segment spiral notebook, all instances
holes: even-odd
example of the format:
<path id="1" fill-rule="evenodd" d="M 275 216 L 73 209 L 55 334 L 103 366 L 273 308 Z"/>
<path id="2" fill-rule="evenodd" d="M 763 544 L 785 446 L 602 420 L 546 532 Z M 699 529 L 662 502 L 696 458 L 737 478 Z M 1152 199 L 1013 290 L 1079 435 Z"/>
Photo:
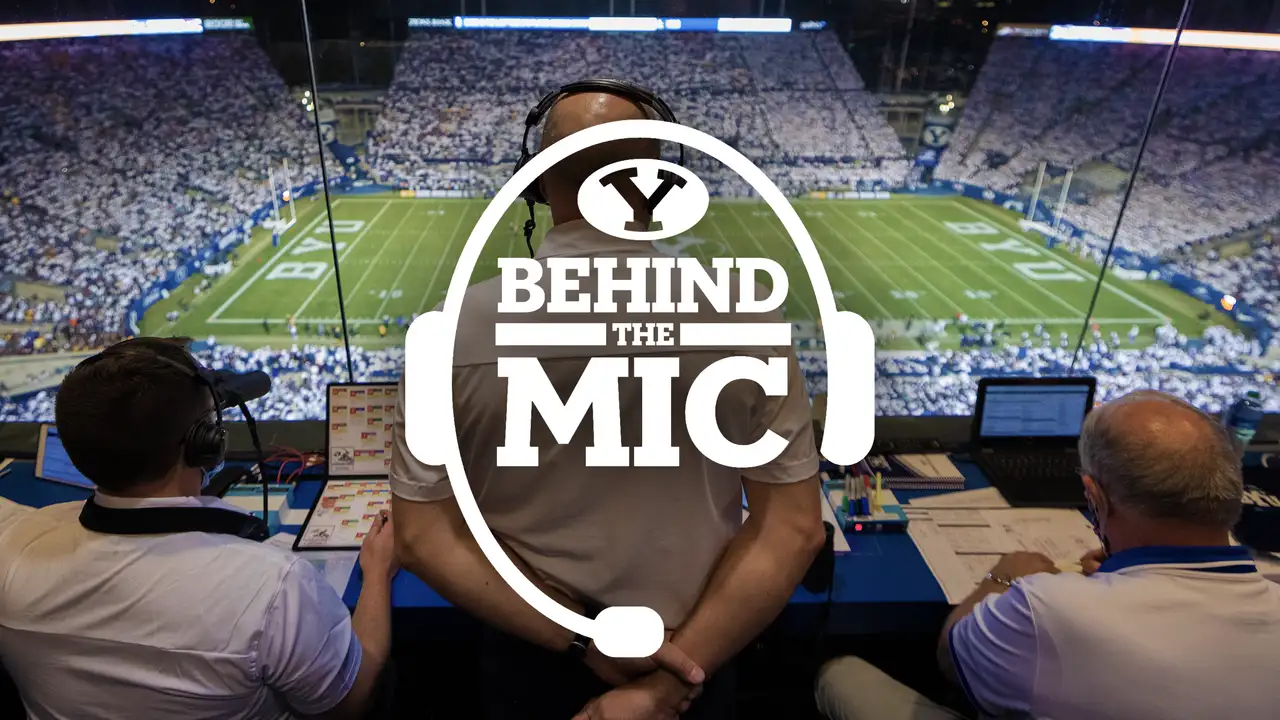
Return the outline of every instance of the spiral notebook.
<path id="1" fill-rule="evenodd" d="M 895 490 L 956 490 L 963 489 L 965 480 L 962 474 L 945 453 L 928 454 L 878 455 L 868 456 L 864 462 L 872 474 L 881 473 L 885 487 Z"/>

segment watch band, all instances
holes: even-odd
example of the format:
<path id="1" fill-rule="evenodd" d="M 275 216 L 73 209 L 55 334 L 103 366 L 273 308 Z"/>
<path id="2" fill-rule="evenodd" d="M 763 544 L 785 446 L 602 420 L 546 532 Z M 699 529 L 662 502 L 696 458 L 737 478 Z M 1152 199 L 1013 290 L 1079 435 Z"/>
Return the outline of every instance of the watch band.
<path id="1" fill-rule="evenodd" d="M 984 579 L 991 581 L 1004 586 L 1011 589 L 1012 581 L 1008 579 L 996 576 L 992 573 L 988 572 Z"/>
<path id="2" fill-rule="evenodd" d="M 565 652 L 575 659 L 581 660 L 586 657 L 591 641 L 591 639 L 581 634 L 576 634 Z"/>
<path id="3" fill-rule="evenodd" d="M 591 643 L 591 638 L 576 632 L 575 636 L 566 650 L 565 650 L 570 656 L 580 660 L 585 659 Z M 603 611 L 603 607 L 589 601 L 584 603 L 583 614 L 587 617 L 594 619 Z"/>

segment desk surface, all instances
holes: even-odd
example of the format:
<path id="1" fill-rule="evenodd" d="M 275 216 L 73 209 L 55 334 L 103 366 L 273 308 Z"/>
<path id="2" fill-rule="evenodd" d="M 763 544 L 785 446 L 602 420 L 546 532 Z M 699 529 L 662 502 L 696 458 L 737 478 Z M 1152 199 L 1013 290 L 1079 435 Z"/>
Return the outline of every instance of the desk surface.
<path id="1" fill-rule="evenodd" d="M 932 627 L 948 610 L 943 592 L 907 534 L 848 535 L 851 551 L 836 556 L 829 622 L 831 632 L 884 632 Z M 25 505 L 39 507 L 55 503 L 82 500 L 89 496 L 90 491 L 34 478 L 34 463 L 20 461 L 10 464 L 11 472 L 0 479 L 0 496 Z M 451 607 L 444 599 L 411 574 L 401 571 L 393 582 L 392 601 L 396 609 L 441 609 Z M 799 614 L 822 607 L 828 597 L 799 588 L 791 598 L 790 607 Z M 320 491 L 321 481 L 302 480 L 293 493 L 295 507 L 309 508 Z M 956 463 L 965 475 L 967 489 L 984 487 L 987 483 L 975 465 L 963 462 Z M 343 595 L 344 603 L 353 607 L 361 589 L 358 564 L 352 572 Z M 928 491 L 895 491 L 895 495 L 902 501 L 937 493 Z M 297 533 L 299 526 L 285 525 L 281 531 Z"/>

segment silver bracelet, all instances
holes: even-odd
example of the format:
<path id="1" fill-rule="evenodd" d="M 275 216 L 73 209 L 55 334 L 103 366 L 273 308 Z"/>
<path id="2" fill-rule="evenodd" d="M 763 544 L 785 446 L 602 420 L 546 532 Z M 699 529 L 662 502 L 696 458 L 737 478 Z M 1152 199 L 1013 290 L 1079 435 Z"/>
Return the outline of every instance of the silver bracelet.
<path id="1" fill-rule="evenodd" d="M 992 572 L 988 572 L 984 578 L 1009 588 L 1013 587 L 1011 580 L 995 576 Z"/>

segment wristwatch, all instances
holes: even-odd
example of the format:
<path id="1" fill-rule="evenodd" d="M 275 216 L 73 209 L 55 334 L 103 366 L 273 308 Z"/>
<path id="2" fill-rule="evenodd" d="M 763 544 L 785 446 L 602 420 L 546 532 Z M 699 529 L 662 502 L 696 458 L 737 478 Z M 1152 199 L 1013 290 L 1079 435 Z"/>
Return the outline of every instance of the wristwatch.
<path id="1" fill-rule="evenodd" d="M 585 659 L 591 643 L 591 638 L 576 632 L 575 636 L 569 646 L 565 651 L 572 657 L 579 660 Z M 589 602 L 584 603 L 583 614 L 587 617 L 594 619 L 603 611 L 604 607 Z"/>
<path id="2" fill-rule="evenodd" d="M 1007 578 L 997 576 L 990 572 L 988 572 L 984 579 L 991 581 L 1004 586 L 1007 588 L 1012 588 L 1012 581 Z"/>
<path id="3" fill-rule="evenodd" d="M 585 659 L 591 642 L 590 638 L 578 633 L 565 651 L 573 658 L 577 660 Z"/>

